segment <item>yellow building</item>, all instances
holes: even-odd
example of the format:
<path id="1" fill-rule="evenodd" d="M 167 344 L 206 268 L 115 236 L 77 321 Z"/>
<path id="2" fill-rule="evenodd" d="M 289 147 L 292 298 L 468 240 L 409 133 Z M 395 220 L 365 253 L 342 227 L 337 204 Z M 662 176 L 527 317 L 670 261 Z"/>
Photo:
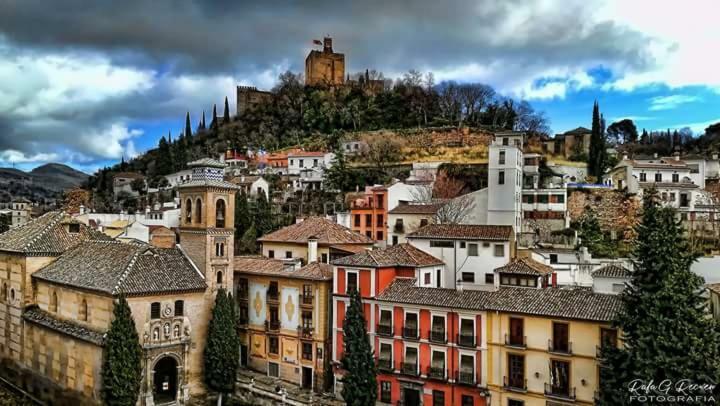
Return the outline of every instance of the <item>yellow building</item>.
<path id="1" fill-rule="evenodd" d="M 309 217 L 296 223 L 265 235 L 258 239 L 262 246 L 262 255 L 268 258 L 283 259 L 299 259 L 304 263 L 314 262 L 327 263 L 338 258 L 372 249 L 374 241 L 366 236 L 356 232 L 336 223 L 321 217 Z M 309 247 L 315 247 L 313 251 L 316 255 L 312 258 L 308 257 Z"/>
<path id="2" fill-rule="evenodd" d="M 261 257 L 236 257 L 234 261 L 237 297 L 241 330 L 241 364 L 252 369 L 299 385 L 304 388 L 322 392 L 333 379 L 329 370 L 331 343 L 330 328 L 330 300 L 332 285 L 332 266 L 315 262 L 301 267 L 298 261 L 285 261 Z"/>

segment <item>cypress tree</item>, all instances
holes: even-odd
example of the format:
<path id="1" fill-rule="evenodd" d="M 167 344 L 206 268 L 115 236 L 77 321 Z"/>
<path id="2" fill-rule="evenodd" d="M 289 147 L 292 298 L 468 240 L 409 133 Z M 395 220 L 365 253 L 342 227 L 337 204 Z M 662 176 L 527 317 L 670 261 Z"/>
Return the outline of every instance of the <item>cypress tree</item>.
<path id="1" fill-rule="evenodd" d="M 217 128 L 217 119 L 216 106 L 214 103 L 213 107 L 212 120 L 210 125 L 210 129 L 212 130 L 216 130 Z"/>
<path id="2" fill-rule="evenodd" d="M 224 288 L 220 288 L 217 293 L 208 328 L 207 342 L 204 354 L 204 367 L 205 381 L 209 388 L 220 393 L 220 405 L 223 393 L 231 393 L 233 389 L 239 364 L 238 351 L 240 344 L 236 328 L 237 317 L 231 293 L 227 294 Z"/>
<path id="3" fill-rule="evenodd" d="M 142 351 L 130 308 L 124 295 L 122 293 L 114 304 L 113 313 L 113 320 L 107 333 L 104 349 L 102 376 L 102 393 L 106 404 L 113 406 L 135 406 L 139 395 L 142 376 Z"/>
<path id="4" fill-rule="evenodd" d="M 206 130 L 205 113 L 203 109 L 202 116 L 200 124 L 200 129 L 202 130 Z"/>
<path id="5" fill-rule="evenodd" d="M 258 235 L 254 224 L 251 223 L 242 235 L 240 239 L 238 240 L 239 242 L 238 252 L 242 254 L 253 254 L 257 253 L 257 241 Z"/>
<path id="6" fill-rule="evenodd" d="M 192 135 L 191 124 L 190 119 L 189 112 L 186 113 L 185 133 L 185 137 L 188 139 L 193 136 Z"/>
<path id="7" fill-rule="evenodd" d="M 596 182 L 601 183 L 607 161 L 605 158 L 606 151 L 605 138 L 603 128 L 603 121 L 600 115 L 598 102 L 595 101 L 593 109 L 592 128 L 592 132 L 590 141 L 588 163 L 588 174 L 596 178 Z"/>
<path id="8" fill-rule="evenodd" d="M 227 96 L 226 95 L 224 102 L 224 109 L 223 120 L 223 124 L 226 124 L 230 122 L 230 116 L 229 109 L 229 105 Z"/>
<path id="9" fill-rule="evenodd" d="M 158 150 L 158 156 L 156 162 L 156 175 L 166 175 L 171 173 L 173 169 L 173 159 L 170 145 L 163 136 L 159 141 Z"/>
<path id="10" fill-rule="evenodd" d="M 236 194 L 235 209 L 235 238 L 238 242 L 241 240 L 244 233 L 250 228 L 252 221 L 250 214 L 250 210 L 246 193 L 243 190 L 240 194 Z"/>
<path id="11" fill-rule="evenodd" d="M 634 258 L 634 269 L 631 282 L 620 296 L 623 306 L 616 318 L 615 324 L 622 332 L 624 341 L 621 348 L 608 347 L 602 350 L 601 386 L 600 391 L 602 405 L 621 405 L 630 403 L 628 384 L 634 380 L 639 379 L 646 383 L 652 381 L 657 384 L 667 379 L 674 383 L 684 379 L 696 384 L 715 384 L 720 381 L 720 332 L 717 322 L 709 316 L 706 299 L 702 296 L 703 279 L 689 270 L 694 257 L 674 209 L 660 206 L 657 191 L 646 191 L 643 207 L 643 219 L 637 229 L 638 235 Z M 692 395 L 703 395 L 695 391 Z"/>
<path id="12" fill-rule="evenodd" d="M 342 366 L 346 372 L 342 379 L 343 384 L 342 393 L 343 398 L 347 405 L 356 406 L 369 406 L 374 405 L 377 397 L 376 368 L 373 353 L 366 330 L 366 322 L 363 311 L 363 307 L 360 296 L 356 289 L 350 292 L 350 302 L 343 323 L 343 339 L 344 349 L 342 361 Z"/>
<path id="13" fill-rule="evenodd" d="M 255 221 L 254 223 L 258 237 L 268 233 L 273 229 L 271 208 L 264 193 L 259 193 L 256 199 L 256 204 L 254 216 Z"/>

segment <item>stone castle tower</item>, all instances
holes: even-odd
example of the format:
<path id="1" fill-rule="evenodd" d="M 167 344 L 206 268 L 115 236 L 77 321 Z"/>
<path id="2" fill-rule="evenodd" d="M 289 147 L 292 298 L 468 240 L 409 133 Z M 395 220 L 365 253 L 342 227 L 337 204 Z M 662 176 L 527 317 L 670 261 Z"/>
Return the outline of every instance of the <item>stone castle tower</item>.
<path id="1" fill-rule="evenodd" d="M 233 267 L 235 193 L 238 187 L 223 180 L 225 164 L 215 160 L 206 158 L 187 164 L 192 170 L 192 181 L 179 186 L 179 195 L 182 207 L 179 231 L 181 246 L 203 274 L 212 292 L 222 287 L 232 293 L 233 287 Z"/>
<path id="2" fill-rule="evenodd" d="M 344 84 L 345 78 L 345 55 L 340 53 L 334 53 L 332 46 L 332 38 L 325 37 L 322 44 L 323 46 L 323 51 L 313 50 L 308 54 L 305 63 L 305 84 L 310 86 L 319 85 L 339 86 Z"/>

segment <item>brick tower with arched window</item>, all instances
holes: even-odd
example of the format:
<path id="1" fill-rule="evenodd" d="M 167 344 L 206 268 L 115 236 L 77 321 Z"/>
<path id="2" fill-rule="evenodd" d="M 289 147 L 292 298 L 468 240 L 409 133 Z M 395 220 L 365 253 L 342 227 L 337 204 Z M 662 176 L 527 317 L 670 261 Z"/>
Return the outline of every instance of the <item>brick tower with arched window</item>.
<path id="1" fill-rule="evenodd" d="M 192 170 L 191 180 L 179 186 L 179 195 L 181 203 L 181 218 L 179 230 L 181 247 L 204 275 L 211 292 L 222 287 L 233 293 L 233 277 L 234 217 L 235 194 L 238 186 L 223 180 L 225 163 L 206 158 L 187 164 Z"/>

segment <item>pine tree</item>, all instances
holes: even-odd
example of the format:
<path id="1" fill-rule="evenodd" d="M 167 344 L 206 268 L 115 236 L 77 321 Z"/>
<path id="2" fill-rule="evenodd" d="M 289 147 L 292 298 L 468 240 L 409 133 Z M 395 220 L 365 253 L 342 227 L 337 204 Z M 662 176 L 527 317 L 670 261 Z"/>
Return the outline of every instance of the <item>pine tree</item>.
<path id="1" fill-rule="evenodd" d="M 343 384 L 342 393 L 343 398 L 347 405 L 356 406 L 369 406 L 374 405 L 377 397 L 376 368 L 373 352 L 369 341 L 366 329 L 366 322 L 360 295 L 356 289 L 350 292 L 350 302 L 343 323 L 343 337 L 344 349 L 342 361 L 343 368 L 346 372 L 342 379 Z"/>
<path id="2" fill-rule="evenodd" d="M 695 384 L 715 384 L 720 381 L 720 332 L 717 322 L 709 316 L 706 299 L 702 297 L 703 279 L 689 270 L 694 257 L 674 209 L 660 206 L 656 190 L 646 191 L 643 206 L 643 219 L 637 229 L 638 233 L 632 280 L 621 295 L 623 306 L 614 323 L 622 332 L 624 341 L 621 349 L 611 348 L 603 349 L 602 358 L 600 397 L 602 405 L 621 405 L 630 403 L 627 384 L 636 379 L 658 383 L 668 379 L 673 383 L 685 378 Z"/>
<path id="3" fill-rule="evenodd" d="M 122 293 L 114 304 L 113 315 L 113 320 L 107 333 L 104 349 L 102 376 L 102 393 L 106 404 L 113 406 L 135 406 L 139 395 L 142 376 L 142 349 L 139 343 L 139 338 L 131 312 L 125 297 Z"/>
<path id="4" fill-rule="evenodd" d="M 188 111 L 186 114 L 185 135 L 186 139 L 190 139 L 192 136 L 191 123 L 189 113 Z"/>
<path id="5" fill-rule="evenodd" d="M 204 354 L 204 371 L 206 384 L 213 390 L 219 392 L 222 400 L 222 394 L 232 392 L 236 378 L 237 370 L 239 366 L 238 350 L 240 343 L 235 326 L 237 318 L 233 301 L 232 295 L 226 293 L 225 289 L 220 288 L 217 293 L 215 302 L 208 328 L 207 342 Z"/>
<path id="6" fill-rule="evenodd" d="M 213 107 L 212 120 L 210 125 L 210 129 L 214 131 L 215 130 L 216 130 L 218 125 L 217 120 L 216 106 L 214 103 Z"/>
<path id="7" fill-rule="evenodd" d="M 235 240 L 240 241 L 243 235 L 252 224 L 252 220 L 250 215 L 250 211 L 247 194 L 243 191 L 239 194 L 236 194 L 235 203 Z"/>
<path id="8" fill-rule="evenodd" d="M 226 95 L 224 102 L 224 109 L 223 120 L 223 124 L 228 124 L 230 121 L 229 105 L 227 96 Z"/>
<path id="9" fill-rule="evenodd" d="M 251 223 L 249 227 L 244 232 L 239 240 L 238 252 L 242 254 L 257 254 L 257 242 L 258 234 L 255 228 L 255 225 Z"/>
<path id="10" fill-rule="evenodd" d="M 589 148 L 588 167 L 588 174 L 594 177 L 599 184 L 602 180 L 602 177 L 604 173 L 605 166 L 607 163 L 606 156 L 606 145 L 605 141 L 603 120 L 599 112 L 599 106 L 596 100 L 593 108 L 592 131 Z"/>

